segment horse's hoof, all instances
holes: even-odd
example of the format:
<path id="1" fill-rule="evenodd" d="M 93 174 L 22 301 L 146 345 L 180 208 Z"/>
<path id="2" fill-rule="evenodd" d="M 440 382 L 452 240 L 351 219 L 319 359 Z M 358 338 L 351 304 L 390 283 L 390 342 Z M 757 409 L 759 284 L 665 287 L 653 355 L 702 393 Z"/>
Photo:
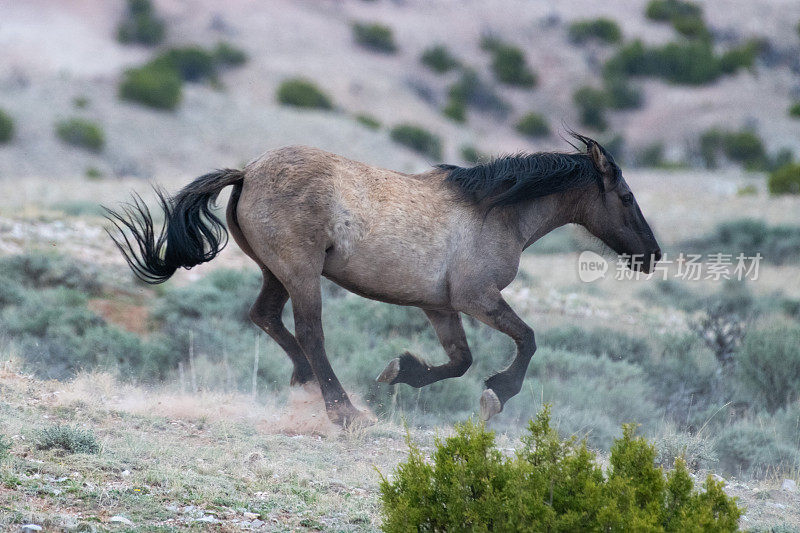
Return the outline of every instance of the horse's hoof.
<path id="1" fill-rule="evenodd" d="M 376 379 L 379 382 L 383 382 L 388 384 L 392 384 L 397 377 L 400 371 L 400 358 L 396 358 L 391 360 L 383 371 Z"/>
<path id="2" fill-rule="evenodd" d="M 491 389 L 486 389 L 482 394 L 480 400 L 480 416 L 482 420 L 487 421 L 495 415 L 502 411 L 502 405 L 496 393 Z"/>
<path id="3" fill-rule="evenodd" d="M 354 407 L 350 407 L 331 413 L 330 417 L 333 422 L 348 430 L 355 430 L 373 425 L 377 422 L 377 418 L 371 413 L 367 411 L 363 411 Z"/>

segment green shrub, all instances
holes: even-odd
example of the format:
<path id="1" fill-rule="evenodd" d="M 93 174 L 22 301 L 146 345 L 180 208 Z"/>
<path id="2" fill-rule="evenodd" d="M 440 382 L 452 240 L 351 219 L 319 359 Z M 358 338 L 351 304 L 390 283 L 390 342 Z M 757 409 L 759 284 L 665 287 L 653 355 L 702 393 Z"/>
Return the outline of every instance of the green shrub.
<path id="1" fill-rule="evenodd" d="M 87 96 L 78 96 L 73 98 L 72 102 L 74 107 L 78 109 L 84 109 L 88 107 L 90 102 Z"/>
<path id="2" fill-rule="evenodd" d="M 188 46 L 180 48 L 172 48 L 165 51 L 160 54 L 150 62 L 151 66 L 157 68 L 172 69 L 177 72 L 183 80 L 193 82 L 204 80 L 212 80 L 216 78 L 216 62 L 215 55 L 198 46 Z"/>
<path id="3" fill-rule="evenodd" d="M 117 36 L 118 41 L 125 44 L 134 43 L 152 46 L 159 44 L 163 41 L 165 34 L 165 24 L 155 13 L 149 0 L 128 0 L 128 10 L 125 18 L 118 27 Z"/>
<path id="4" fill-rule="evenodd" d="M 800 398 L 800 326 L 775 326 L 770 328 L 748 332 L 743 345 L 736 356 L 737 366 L 737 373 L 748 394 L 760 405 L 771 413 Z"/>
<path id="5" fill-rule="evenodd" d="M 628 79 L 624 77 L 614 77 L 606 76 L 604 82 L 604 91 L 607 103 L 610 108 L 619 110 L 632 109 L 637 109 L 641 107 L 643 102 L 643 97 L 640 89 L 632 85 Z"/>
<path id="6" fill-rule="evenodd" d="M 219 42 L 213 50 L 213 56 L 216 63 L 226 66 L 240 66 L 247 62 L 248 56 L 243 50 L 232 45 L 226 42 Z"/>
<path id="7" fill-rule="evenodd" d="M 14 443 L 3 434 L 0 434 L 0 466 L 7 460 L 10 455 L 10 451 Z"/>
<path id="8" fill-rule="evenodd" d="M 87 167 L 84 174 L 87 179 L 92 180 L 101 180 L 104 176 L 103 172 L 99 168 L 92 166 Z"/>
<path id="9" fill-rule="evenodd" d="M 793 118 L 800 118 L 800 101 L 796 101 L 789 107 L 788 112 L 789 116 Z"/>
<path id="10" fill-rule="evenodd" d="M 393 33 L 390 27 L 377 23 L 354 23 L 352 27 L 354 37 L 356 42 L 360 45 L 368 49 L 384 53 L 394 53 L 398 50 L 394 40 Z"/>
<path id="11" fill-rule="evenodd" d="M 355 116 L 356 121 L 370 129 L 375 130 L 379 129 L 381 125 L 380 121 L 373 116 L 366 114 L 359 114 Z"/>
<path id="12" fill-rule="evenodd" d="M 549 124 L 546 118 L 542 115 L 534 112 L 530 112 L 522 117 L 516 124 L 515 129 L 520 133 L 528 137 L 536 138 L 550 135 L 551 132 Z"/>
<path id="13" fill-rule="evenodd" d="M 463 145 L 460 149 L 461 158 L 465 161 L 473 164 L 483 160 L 488 160 L 490 156 L 488 156 L 479 150 L 473 145 Z"/>
<path id="14" fill-rule="evenodd" d="M 526 88 L 533 88 L 537 83 L 537 76 L 528 66 L 526 61 L 524 52 L 516 46 L 502 43 L 496 43 L 491 50 L 493 56 L 491 66 L 493 72 L 497 80 L 502 83 L 514 86 Z"/>
<path id="15" fill-rule="evenodd" d="M 747 169 L 754 170 L 765 169 L 769 164 L 769 159 L 763 141 L 755 132 L 745 129 L 737 131 L 712 128 L 703 133 L 699 139 L 700 151 L 705 163 L 708 168 L 716 168 L 720 151 L 731 161 L 743 164 Z"/>
<path id="16" fill-rule="evenodd" d="M 687 38 L 696 39 L 710 40 L 711 34 L 704 21 L 701 16 L 684 15 L 673 18 L 672 24 L 676 31 Z"/>
<path id="17" fill-rule="evenodd" d="M 101 152 L 105 143 L 105 137 L 102 128 L 96 123 L 82 119 L 76 118 L 62 120 L 56 124 L 56 135 L 67 144 L 79 147 L 95 152 Z"/>
<path id="18" fill-rule="evenodd" d="M 712 82 L 722 74 L 720 60 L 714 53 L 712 46 L 708 41 L 696 40 L 680 43 L 669 43 L 660 47 L 646 47 L 641 41 L 637 40 L 624 46 L 605 64 L 606 73 L 619 73 L 636 76 L 650 76 L 659 77 L 676 84 L 700 85 Z"/>
<path id="19" fill-rule="evenodd" d="M 775 433 L 757 421 L 741 420 L 719 430 L 714 437 L 715 453 L 720 459 L 717 467 L 722 474 L 744 478 L 762 478 L 779 475 L 792 475 L 800 465 L 800 455 L 795 444 L 783 442 Z"/>
<path id="20" fill-rule="evenodd" d="M 437 160 L 442 158 L 442 146 L 441 139 L 436 135 L 417 125 L 405 123 L 395 126 L 390 133 L 391 137 L 394 141 L 404 145 L 420 153 L 431 157 Z"/>
<path id="21" fill-rule="evenodd" d="M 768 190 L 773 194 L 800 194 L 800 163 L 789 163 L 772 172 L 768 178 Z"/>
<path id="22" fill-rule="evenodd" d="M 449 98 L 447 105 L 442 110 L 443 115 L 456 122 L 462 123 L 466 122 L 466 107 L 462 100 L 454 98 Z"/>
<path id="23" fill-rule="evenodd" d="M 180 76 L 174 69 L 160 65 L 149 64 L 141 67 L 126 70 L 119 88 L 119 94 L 120 98 L 158 109 L 171 110 L 177 107 L 182 97 L 182 81 Z"/>
<path id="24" fill-rule="evenodd" d="M 661 143 L 654 143 L 641 150 L 636 159 L 639 166 L 655 168 L 662 166 L 664 163 L 664 145 Z"/>
<path id="25" fill-rule="evenodd" d="M 741 69 L 752 69 L 756 59 L 763 49 L 763 42 L 753 39 L 742 45 L 730 49 L 722 54 L 723 55 L 719 58 L 721 71 L 726 74 L 731 74 L 736 72 Z"/>
<path id="26" fill-rule="evenodd" d="M 610 19 L 601 17 L 593 20 L 585 20 L 577 21 L 571 24 L 568 31 L 570 40 L 575 43 L 582 43 L 592 39 L 596 39 L 603 42 L 611 44 L 620 42 L 622 38 L 622 33 L 617 23 Z"/>
<path id="27" fill-rule="evenodd" d="M 426 49 L 421 56 L 420 60 L 425 66 L 438 73 L 444 73 L 459 67 L 460 63 L 449 51 L 445 45 L 436 45 Z"/>
<path id="28" fill-rule="evenodd" d="M 452 105 L 468 106 L 478 110 L 497 114 L 499 116 L 504 116 L 508 113 L 509 107 L 507 103 L 493 90 L 491 86 L 483 81 L 474 70 L 465 68 L 458 80 L 449 88 L 448 93 L 449 103 Z"/>
<path id="29" fill-rule="evenodd" d="M 89 430 L 82 430 L 76 427 L 58 425 L 40 429 L 36 434 L 37 446 L 39 449 L 46 450 L 57 448 L 64 450 L 70 453 L 79 453 L 94 454 L 99 453 L 100 447 L 93 433 Z"/>
<path id="30" fill-rule="evenodd" d="M 409 441 L 410 451 L 408 461 L 397 466 L 392 480 L 382 477 L 380 488 L 383 507 L 383 530 L 388 532 L 429 531 L 678 531 L 696 530 L 701 524 L 705 530 L 737 531 L 741 511 L 734 498 L 726 496 L 721 484 L 708 477 L 701 492 L 696 489 L 683 461 L 677 461 L 675 469 L 666 473 L 654 464 L 656 453 L 652 445 L 634 434 L 633 425 L 623 426 L 623 436 L 613 444 L 608 472 L 604 473 L 594 454 L 573 438 L 564 442 L 550 424 L 549 409 L 545 408 L 530 425 L 514 457 L 505 457 L 495 446 L 493 433 L 470 422 L 457 425 L 455 435 L 444 440 L 437 437 L 430 461 L 426 461 L 421 450 Z"/>
<path id="31" fill-rule="evenodd" d="M 718 252 L 736 254 L 742 253 L 746 256 L 754 256 L 758 253 L 762 254 L 763 260 L 778 264 L 794 263 L 800 260 L 800 226 L 781 225 L 769 226 L 764 221 L 755 219 L 736 219 L 721 223 L 707 235 L 683 243 L 684 249 L 699 253 L 714 253 Z"/>
<path id="32" fill-rule="evenodd" d="M 279 103 L 292 106 L 304 108 L 331 109 L 334 108 L 332 102 L 328 96 L 309 80 L 298 78 L 293 78 L 282 82 L 277 91 L 277 99 Z"/>
<path id="33" fill-rule="evenodd" d="M 15 285 L 29 289 L 38 289 L 64 287 L 81 291 L 94 296 L 99 295 L 103 289 L 104 277 L 100 268 L 91 264 L 79 262 L 63 256 L 40 253 L 29 253 L 20 255 L 8 255 L 0 258 L 0 271 Z"/>
<path id="34" fill-rule="evenodd" d="M 714 448 L 714 444 L 711 439 L 683 432 L 676 432 L 672 431 L 661 435 L 654 442 L 657 453 L 656 463 L 666 468 L 672 468 L 675 464 L 676 460 L 682 458 L 691 472 L 696 472 L 702 470 L 709 470 L 717 464 L 719 459 Z"/>
<path id="35" fill-rule="evenodd" d="M 9 142 L 13 138 L 14 132 L 14 122 L 11 116 L 0 108 L 0 144 Z"/>
<path id="36" fill-rule="evenodd" d="M 604 91 L 588 86 L 584 86 L 576 90 L 573 96 L 573 101 L 579 108 L 581 124 L 599 131 L 604 131 L 608 126 L 605 111 L 608 106 L 608 99 L 607 95 Z"/>
<path id="37" fill-rule="evenodd" d="M 631 336 L 609 328 L 599 327 L 588 329 L 575 326 L 548 329 L 537 336 L 538 343 L 542 346 L 567 350 L 576 353 L 586 353 L 601 357 L 607 357 L 613 360 L 624 360 L 631 362 L 640 363 L 648 358 L 650 353 L 650 346 L 644 339 Z"/>
<path id="38" fill-rule="evenodd" d="M 702 17 L 702 8 L 698 5 L 692 2 L 680 0 L 651 0 L 646 7 L 646 16 L 652 20 L 664 22 L 665 21 L 671 21 L 678 17 Z"/>

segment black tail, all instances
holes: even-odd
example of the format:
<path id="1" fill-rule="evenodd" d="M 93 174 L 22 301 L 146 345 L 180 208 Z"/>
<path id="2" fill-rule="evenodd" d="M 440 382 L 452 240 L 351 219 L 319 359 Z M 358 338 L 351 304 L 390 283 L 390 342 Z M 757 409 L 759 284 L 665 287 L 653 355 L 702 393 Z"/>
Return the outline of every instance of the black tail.
<path id="1" fill-rule="evenodd" d="M 150 284 L 162 283 L 171 277 L 178 268 L 189 268 L 213 259 L 227 245 L 228 235 L 225 226 L 211 209 L 220 191 L 226 186 L 234 184 L 241 186 L 243 171 L 226 169 L 203 175 L 185 187 L 171 199 L 163 191 L 156 189 L 164 215 L 164 222 L 156 234 L 151 213 L 141 197 L 135 194 L 132 203 L 123 205 L 119 213 L 106 208 L 106 218 L 112 222 L 118 234 L 108 233 L 137 277 Z"/>

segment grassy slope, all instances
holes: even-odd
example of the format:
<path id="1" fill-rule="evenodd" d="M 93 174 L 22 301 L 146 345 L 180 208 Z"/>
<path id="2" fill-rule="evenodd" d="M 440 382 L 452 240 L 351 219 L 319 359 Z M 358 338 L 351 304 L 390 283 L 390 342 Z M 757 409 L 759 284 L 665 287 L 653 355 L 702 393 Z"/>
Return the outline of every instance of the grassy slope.
<path id="1" fill-rule="evenodd" d="M 8 370 L 0 371 L 0 393 L 4 399 L 0 412 L 0 431 L 13 437 L 11 455 L 0 467 L 0 529 L 12 528 L 14 524 L 35 523 L 50 529 L 93 527 L 139 531 L 188 529 L 293 531 L 297 530 L 374 531 L 380 526 L 377 486 L 380 472 L 388 473 L 406 454 L 402 428 L 383 423 L 362 431 L 347 433 L 308 424 L 315 417 L 301 401 L 277 409 L 271 402 L 254 404 L 244 397 L 214 394 L 189 395 L 166 391 L 146 391 L 117 384 L 103 374 L 83 375 L 71 383 L 42 382 Z M 783 524 L 800 526 L 800 495 L 778 489 L 776 481 L 757 485 L 731 484 L 726 488 L 748 508 L 741 526 L 749 528 Z M 101 445 L 99 455 L 70 454 L 57 450 L 39 450 L 36 446 L 36 430 L 55 424 L 65 424 L 92 429 Z M 412 429 L 411 437 L 428 450 L 433 434 Z M 504 434 L 497 441 L 504 450 L 514 445 Z"/>

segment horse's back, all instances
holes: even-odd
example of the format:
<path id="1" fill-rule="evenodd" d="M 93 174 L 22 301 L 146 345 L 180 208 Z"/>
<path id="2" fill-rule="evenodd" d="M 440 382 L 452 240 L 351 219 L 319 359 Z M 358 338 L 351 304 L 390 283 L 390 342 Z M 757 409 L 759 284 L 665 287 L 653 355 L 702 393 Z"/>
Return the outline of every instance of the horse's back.
<path id="1" fill-rule="evenodd" d="M 453 230 L 467 222 L 468 211 L 444 181 L 440 171 L 434 170 L 426 174 L 410 175 L 375 167 L 311 147 L 291 146 L 269 152 L 246 167 L 243 188 L 237 212 L 248 241 L 257 241 L 256 246 L 270 249 L 274 255 L 297 254 L 302 249 L 324 254 L 323 274 L 349 288 L 367 296 L 403 303 L 442 303 L 446 297 L 447 268 L 453 248 Z"/>

